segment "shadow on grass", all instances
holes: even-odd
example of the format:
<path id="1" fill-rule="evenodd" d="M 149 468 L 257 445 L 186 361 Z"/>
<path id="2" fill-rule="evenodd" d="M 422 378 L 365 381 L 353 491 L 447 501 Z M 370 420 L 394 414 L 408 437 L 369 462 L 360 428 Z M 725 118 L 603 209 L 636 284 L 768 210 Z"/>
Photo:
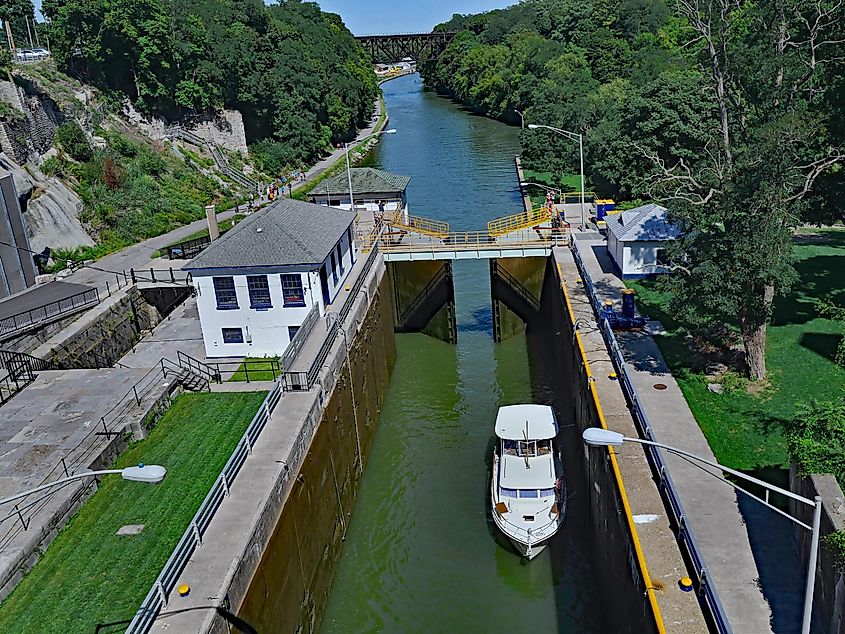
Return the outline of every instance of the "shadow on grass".
<path id="1" fill-rule="evenodd" d="M 843 339 L 842 335 L 826 333 L 802 333 L 800 340 L 800 345 L 816 353 L 822 357 L 835 363 L 836 352 L 838 348 L 839 342 Z"/>
<path id="2" fill-rule="evenodd" d="M 817 255 L 797 262 L 795 268 L 800 278 L 789 296 L 780 300 L 776 304 L 772 320 L 773 325 L 796 324 L 803 324 L 819 317 L 815 301 L 819 298 L 829 298 L 839 305 L 845 303 L 845 289 L 842 282 L 842 271 L 845 266 L 845 253 L 841 255 Z M 831 246 L 828 242 L 823 246 Z"/>

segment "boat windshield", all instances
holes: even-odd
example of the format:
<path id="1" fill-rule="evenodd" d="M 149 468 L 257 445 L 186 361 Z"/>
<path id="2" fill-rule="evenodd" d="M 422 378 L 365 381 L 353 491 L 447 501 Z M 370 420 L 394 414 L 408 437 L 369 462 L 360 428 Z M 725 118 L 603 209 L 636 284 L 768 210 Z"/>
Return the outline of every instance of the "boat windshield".
<path id="1" fill-rule="evenodd" d="M 500 497 L 504 498 L 523 499 L 534 499 L 555 496 L 555 488 L 533 489 L 517 489 L 501 487 L 499 491 Z"/>
<path id="2" fill-rule="evenodd" d="M 523 441 L 503 439 L 502 444 L 503 455 L 508 455 L 522 457 L 534 457 L 548 455 L 552 452 L 551 440 Z"/>

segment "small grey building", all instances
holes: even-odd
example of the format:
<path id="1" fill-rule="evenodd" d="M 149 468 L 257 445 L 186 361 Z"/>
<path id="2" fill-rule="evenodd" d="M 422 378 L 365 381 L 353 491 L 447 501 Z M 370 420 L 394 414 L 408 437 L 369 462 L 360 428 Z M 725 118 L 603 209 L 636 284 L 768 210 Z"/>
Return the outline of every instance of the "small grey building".
<path id="1" fill-rule="evenodd" d="M 22 291 L 35 284 L 36 270 L 20 203 L 12 174 L 0 168 L 0 297 L 5 297 Z"/>
<path id="2" fill-rule="evenodd" d="M 369 212 L 373 215 L 386 212 L 402 211 L 407 209 L 406 190 L 411 177 L 399 175 L 373 168 L 351 168 L 352 188 L 356 212 Z M 349 178 L 345 170 L 320 184 L 308 193 L 308 201 L 321 205 L 350 209 Z"/>
<path id="3" fill-rule="evenodd" d="M 663 254 L 667 242 L 675 239 L 680 236 L 680 228 L 668 221 L 668 209 L 656 204 L 649 204 L 626 211 L 610 214 L 605 217 L 608 231 L 607 238 L 608 251 L 617 268 L 624 278 L 648 277 L 665 271 Z"/>

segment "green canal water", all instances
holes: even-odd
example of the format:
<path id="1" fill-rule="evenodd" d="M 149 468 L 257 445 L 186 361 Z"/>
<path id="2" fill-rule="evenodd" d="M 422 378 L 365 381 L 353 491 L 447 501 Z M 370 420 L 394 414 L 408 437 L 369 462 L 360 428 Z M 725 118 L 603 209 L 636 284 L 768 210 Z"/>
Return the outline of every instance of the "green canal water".
<path id="1" fill-rule="evenodd" d="M 584 489 L 575 466 L 567 476 L 570 497 L 565 525 L 550 546 L 530 563 L 522 559 L 496 531 L 489 513 L 489 473 L 493 422 L 499 405 L 523 402 L 554 403 L 554 378 L 544 371 L 543 341 L 519 336 L 497 345 L 492 341 L 489 272 L 486 260 L 454 263 L 459 343 L 453 346 L 421 334 L 397 334 L 397 361 L 322 625 L 323 634 L 363 632 L 603 632 L 598 586 L 592 568 Z M 454 229 L 482 229 L 490 218 L 518 211 L 520 202 L 513 158 L 520 151 L 517 129 L 470 114 L 451 102 L 423 89 L 419 76 L 410 76 L 384 84 L 385 99 L 396 135 L 387 136 L 370 162 L 389 171 L 410 175 L 409 202 L 412 213 L 449 221 Z"/>

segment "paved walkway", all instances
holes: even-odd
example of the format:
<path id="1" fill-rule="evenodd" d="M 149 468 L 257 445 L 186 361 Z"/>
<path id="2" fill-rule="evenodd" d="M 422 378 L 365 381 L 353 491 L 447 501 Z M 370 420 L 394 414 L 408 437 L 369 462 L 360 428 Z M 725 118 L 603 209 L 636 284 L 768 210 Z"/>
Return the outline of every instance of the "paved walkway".
<path id="1" fill-rule="evenodd" d="M 787 520 L 776 515 L 680 458 L 664 453 L 689 523 L 731 624 L 737 634 L 791 633 L 800 631 L 800 617 L 804 571 L 793 548 L 791 553 L 783 545 L 791 542 L 791 525 Z M 677 383 L 672 376 L 654 339 L 647 333 L 617 333 L 626 361 L 626 367 L 643 404 L 657 441 L 674 446 L 712 461 L 716 460 Z M 578 240 L 581 254 L 594 283 L 600 300 L 613 299 L 619 305 L 624 284 L 615 273 L 603 240 Z M 654 389 L 655 384 L 665 385 L 667 389 Z"/>

